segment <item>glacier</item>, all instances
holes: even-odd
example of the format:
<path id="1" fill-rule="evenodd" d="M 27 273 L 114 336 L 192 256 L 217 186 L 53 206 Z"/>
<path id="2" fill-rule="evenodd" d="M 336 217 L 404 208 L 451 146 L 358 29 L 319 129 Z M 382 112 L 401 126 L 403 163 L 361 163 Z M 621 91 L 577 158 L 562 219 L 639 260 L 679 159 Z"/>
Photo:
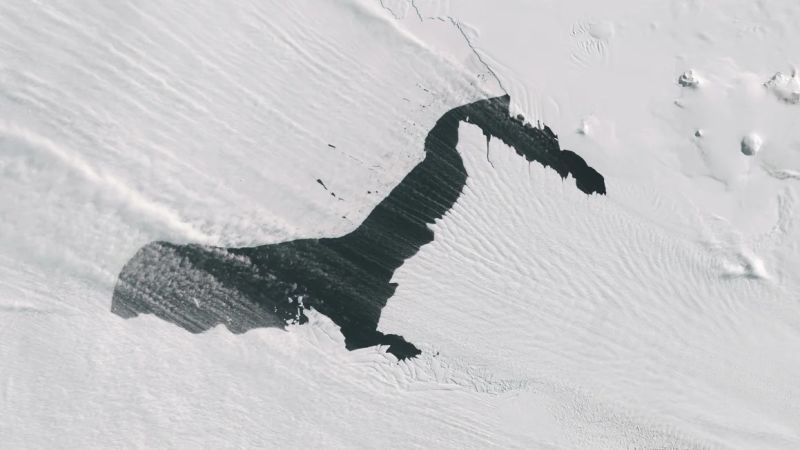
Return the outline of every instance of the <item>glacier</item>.
<path id="1" fill-rule="evenodd" d="M 797 448 L 800 444 L 800 359 L 798 184 L 800 165 L 799 106 L 782 98 L 795 71 L 800 5 L 785 0 L 561 1 L 354 0 L 135 2 L 5 0 L 0 12 L 0 448 L 308 447 L 339 448 Z M 443 114 L 459 106 L 508 95 L 508 114 L 549 126 L 559 142 L 603 176 L 607 195 L 587 195 L 554 170 L 524 160 L 503 139 L 487 139 L 481 127 L 464 121 L 458 128 L 458 150 L 468 177 L 453 207 L 426 227 L 434 238 L 396 268 L 387 283 L 397 286 L 381 311 L 375 332 L 399 335 L 421 353 L 401 360 L 382 344 L 350 350 L 341 325 L 311 307 L 302 321 L 235 333 L 221 324 L 196 334 L 147 313 L 126 320 L 111 311 L 117 277 L 134 254 L 152 241 L 207 248 L 250 248 L 292 241 L 343 236 L 356 229 L 425 157 L 424 138 Z M 742 153 L 742 141 L 757 135 L 758 151 Z M 686 72 L 699 83 L 680 84 Z"/>

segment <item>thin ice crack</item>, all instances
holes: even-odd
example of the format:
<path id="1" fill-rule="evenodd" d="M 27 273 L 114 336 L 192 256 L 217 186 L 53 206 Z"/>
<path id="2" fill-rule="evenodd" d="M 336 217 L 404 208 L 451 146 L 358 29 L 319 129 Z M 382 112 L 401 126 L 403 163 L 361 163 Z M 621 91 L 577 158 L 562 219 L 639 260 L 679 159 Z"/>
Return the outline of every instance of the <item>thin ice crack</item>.
<path id="1" fill-rule="evenodd" d="M 495 80 L 502 91 L 507 95 L 509 95 L 508 91 L 504 86 L 499 77 L 491 67 L 483 58 L 474 45 L 473 45 L 460 23 L 451 16 L 446 16 L 450 21 L 458 30 L 464 39 L 466 43 L 482 65 L 485 67 L 488 72 Z M 417 16 L 421 22 L 425 20 L 416 4 L 416 0 L 409 0 L 409 3 L 415 11 Z M 395 19 L 399 20 L 403 18 L 398 15 L 390 8 L 385 5 L 383 0 L 379 0 L 382 8 L 390 12 Z M 444 19 L 440 17 L 428 17 L 438 19 L 444 21 Z"/>
<path id="2" fill-rule="evenodd" d="M 410 0 L 410 3 L 411 5 L 414 9 L 420 21 L 421 22 L 425 21 L 424 20 L 422 15 L 415 2 L 415 0 Z"/>
<path id="3" fill-rule="evenodd" d="M 491 136 L 487 134 L 486 137 L 486 158 L 490 165 L 494 168 L 494 165 L 490 159 L 490 142 Z"/>
<path id="4" fill-rule="evenodd" d="M 398 20 L 402 19 L 402 17 L 397 15 L 393 10 L 385 5 L 383 0 L 379 0 L 380 5 L 381 3 L 382 8 L 388 11 L 394 18 Z"/>
<path id="5" fill-rule="evenodd" d="M 476 56 L 480 62 L 487 70 L 496 81 L 503 92 L 507 95 L 509 94 L 502 83 L 500 79 L 494 71 L 484 59 L 473 45 L 469 39 L 467 35 L 461 26 L 462 25 L 452 17 L 448 16 L 451 22 L 459 31 L 472 51 Z"/>

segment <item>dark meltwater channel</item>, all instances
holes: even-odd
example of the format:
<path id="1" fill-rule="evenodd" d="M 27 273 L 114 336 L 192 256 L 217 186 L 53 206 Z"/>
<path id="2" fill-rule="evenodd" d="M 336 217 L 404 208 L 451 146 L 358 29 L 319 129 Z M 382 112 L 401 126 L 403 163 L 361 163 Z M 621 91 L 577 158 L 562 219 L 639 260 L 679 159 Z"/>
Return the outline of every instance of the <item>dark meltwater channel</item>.
<path id="1" fill-rule="evenodd" d="M 227 248 L 154 242 L 141 248 L 122 269 L 113 296 L 111 311 L 126 319 L 148 312 L 194 333 L 199 333 L 223 323 L 235 334 L 259 327 L 285 327 L 288 323 L 307 323 L 304 311 L 312 307 L 340 326 L 349 350 L 382 344 L 399 359 L 416 356 L 421 352 L 399 335 L 380 333 L 377 328 L 382 310 L 397 287 L 391 280 L 395 270 L 435 238 L 430 226 L 453 206 L 465 185 L 467 174 L 457 149 L 459 124 L 463 121 L 479 126 L 488 139 L 498 138 L 527 160 L 536 161 L 555 170 L 563 179 L 572 174 L 578 188 L 588 194 L 605 194 L 604 178 L 575 153 L 560 149 L 557 138 L 548 127 L 533 127 L 509 115 L 509 96 L 501 96 L 451 109 L 439 119 L 425 139 L 425 158 L 391 192 L 353 232 L 338 238 L 306 239 L 246 248 Z"/>

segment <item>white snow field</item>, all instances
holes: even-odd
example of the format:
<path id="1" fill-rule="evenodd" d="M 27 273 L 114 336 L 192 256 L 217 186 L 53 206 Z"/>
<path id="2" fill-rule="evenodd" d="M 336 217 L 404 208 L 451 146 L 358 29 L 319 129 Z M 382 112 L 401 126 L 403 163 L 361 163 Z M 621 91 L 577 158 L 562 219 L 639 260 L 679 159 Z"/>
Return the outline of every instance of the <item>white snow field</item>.
<path id="1" fill-rule="evenodd" d="M 401 0 L 195 1 L 3 0 L 0 4 L 0 448 L 319 448 L 800 449 L 800 158 L 799 3 L 792 0 L 501 0 Z M 339 236 L 353 229 L 423 156 L 423 139 L 438 118 L 452 107 L 508 92 L 514 112 L 548 125 L 559 135 L 561 147 L 577 152 L 606 178 L 607 195 L 587 195 L 536 162 L 529 164 L 495 138 L 488 146 L 478 127 L 461 124 L 459 145 L 470 179 L 455 207 L 432 227 L 436 238 L 396 272 L 397 292 L 383 311 L 379 330 L 399 334 L 424 350 L 421 356 L 401 361 L 377 347 L 348 352 L 337 325 L 312 310 L 310 323 L 234 334 L 223 326 L 197 335 L 148 314 L 126 320 L 109 312 L 118 272 L 142 245 L 154 240 L 246 247 L 306 237 Z"/>

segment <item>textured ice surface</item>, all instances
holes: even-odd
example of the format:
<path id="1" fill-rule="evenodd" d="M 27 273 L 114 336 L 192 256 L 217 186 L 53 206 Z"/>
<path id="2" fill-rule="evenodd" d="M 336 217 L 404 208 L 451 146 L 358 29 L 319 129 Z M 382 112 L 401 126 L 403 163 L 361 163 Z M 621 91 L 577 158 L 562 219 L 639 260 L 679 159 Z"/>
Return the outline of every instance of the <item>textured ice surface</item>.
<path id="1" fill-rule="evenodd" d="M 4 0 L 0 6 L 0 434 L 10 448 L 208 447 L 515 448 L 799 448 L 800 444 L 800 342 L 798 197 L 800 166 L 798 111 L 780 92 L 792 93 L 792 74 L 800 38 L 800 3 L 783 0 L 586 1 L 496 2 L 430 0 L 113 2 Z M 477 126 L 460 127 L 459 148 L 470 177 L 453 209 L 430 227 L 436 238 L 394 273 L 397 290 L 382 313 L 378 331 L 401 333 L 423 351 L 415 360 L 399 361 L 380 346 L 348 352 L 340 329 L 326 317 L 309 310 L 308 323 L 234 334 L 222 326 L 196 335 L 147 314 L 126 321 L 108 311 L 117 275 L 136 249 L 154 240 L 232 247 L 347 234 L 358 226 L 422 158 L 424 136 L 442 114 L 458 105 L 509 93 L 512 112 L 552 127 L 562 148 L 569 148 L 605 176 L 609 196 L 587 196 L 552 171 L 524 161 L 496 139 L 489 144 Z M 764 144 L 751 156 L 741 153 L 741 138 L 756 132 Z M 703 80 L 694 90 L 675 82 L 690 69 Z"/>

